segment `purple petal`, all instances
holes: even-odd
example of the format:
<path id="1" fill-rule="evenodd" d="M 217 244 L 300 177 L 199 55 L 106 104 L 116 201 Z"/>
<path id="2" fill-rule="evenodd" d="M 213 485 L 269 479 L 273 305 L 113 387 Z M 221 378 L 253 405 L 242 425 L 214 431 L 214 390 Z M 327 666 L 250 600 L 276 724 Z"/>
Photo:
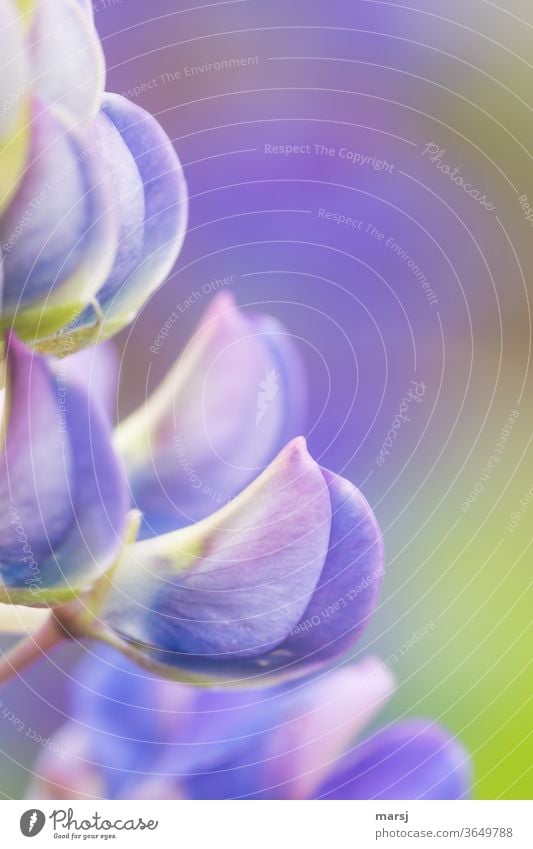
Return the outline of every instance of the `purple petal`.
<path id="1" fill-rule="evenodd" d="M 99 646 L 97 652 L 78 667 L 73 695 L 73 715 L 87 733 L 93 761 L 106 776 L 107 791 L 113 796 L 123 794 L 125 784 L 133 791 L 148 774 L 169 772 L 169 782 L 176 783 L 177 777 L 212 769 L 225 760 L 229 750 L 236 756 L 242 755 L 243 763 L 250 760 L 249 750 L 255 751 L 259 743 L 283 720 L 287 696 L 279 690 L 244 688 L 239 690 L 192 687 L 167 681 L 146 672 L 114 651 Z"/>
<path id="2" fill-rule="evenodd" d="M 8 418 L 1 461 L 2 471 L 0 478 L 0 540 L 1 561 L 21 558 L 21 544 L 14 523 L 16 513 L 37 557 L 42 557 L 50 546 L 55 547 L 63 537 L 72 519 L 69 486 L 74 461 L 70 447 L 65 441 L 62 432 L 62 414 L 59 409 L 55 379 L 43 358 L 34 355 L 12 336 L 9 345 L 7 394 L 4 395 L 4 414 Z"/>
<path id="3" fill-rule="evenodd" d="M 214 299 L 190 343 L 172 371 L 143 407 L 120 426 L 117 437 L 125 462 L 135 505 L 145 513 L 145 536 L 163 532 L 200 520 L 237 495 L 257 476 L 289 440 L 301 432 L 305 382 L 298 352 L 286 331 L 271 318 L 251 315 L 237 308 L 230 292 L 222 292 Z"/>
<path id="4" fill-rule="evenodd" d="M 111 649 L 101 647 L 76 669 L 73 691 L 73 715 L 85 735 L 84 749 L 96 775 L 104 782 L 103 795 L 110 798 L 176 798 L 182 795 L 192 798 L 227 798 L 246 796 L 266 798 L 309 798 L 322 777 L 389 695 L 393 684 L 390 671 L 378 661 L 370 658 L 357 666 L 345 667 L 308 682 L 273 688 L 217 689 L 185 686 L 163 680 L 144 671 Z M 45 760 L 44 779 L 51 781 L 49 758 Z"/>
<path id="5" fill-rule="evenodd" d="M 105 62 L 101 45 L 92 20 L 92 10 L 71 0 L 40 0 L 36 5 L 33 23 L 27 39 L 31 59 L 32 85 L 39 97 L 59 111 L 69 125 L 81 126 L 88 123 L 97 113 L 103 93 L 105 80 Z"/>
<path id="6" fill-rule="evenodd" d="M 375 518 L 367 502 L 353 484 L 323 468 L 322 473 L 327 484 L 331 501 L 332 523 L 327 557 L 321 575 L 309 604 L 285 640 L 260 661 L 263 673 L 291 676 L 298 673 L 298 668 L 307 667 L 310 672 L 318 668 L 325 662 L 341 655 L 354 646 L 373 612 L 384 572 L 382 537 Z M 252 674 L 252 662 L 241 663 L 241 671 Z"/>
<path id="7" fill-rule="evenodd" d="M 316 797 L 334 799 L 459 799 L 468 796 L 470 782 L 470 767 L 468 755 L 460 743 L 439 725 L 421 720 L 412 720 L 393 725 L 359 745 L 337 762 L 329 778 L 320 789 Z"/>
<path id="8" fill-rule="evenodd" d="M 126 508 L 124 481 L 111 444 L 110 428 L 98 405 L 90 401 L 85 390 L 64 378 L 59 371 L 55 376 L 45 359 L 31 352 L 11 337 L 8 354 L 7 423 L 2 457 L 3 473 L 0 477 L 0 516 L 2 543 L 0 550 L 0 588 L 5 599 L 35 605 L 69 597 L 86 588 L 112 564 L 120 547 Z"/>
<path id="9" fill-rule="evenodd" d="M 102 105 L 102 118 L 96 131 L 108 138 L 115 134 L 121 138 L 113 143 L 118 151 L 119 145 L 129 157 L 129 161 L 119 166 L 119 172 L 112 176 L 117 163 L 111 159 L 110 176 L 115 182 L 115 200 L 119 219 L 122 223 L 117 258 L 107 280 L 98 293 L 98 301 L 107 321 L 122 326 L 129 322 L 152 293 L 162 284 L 172 268 L 183 242 L 186 226 L 188 205 L 186 184 L 179 160 L 170 140 L 155 118 L 140 107 L 115 94 L 105 93 Z M 95 316 L 91 309 L 80 320 L 86 324 L 95 322 Z"/>
<path id="10" fill-rule="evenodd" d="M 369 658 L 356 665 L 347 665 L 306 684 L 301 685 L 288 695 L 285 721 L 265 737 L 261 756 L 264 760 L 263 769 L 263 788 L 270 788 L 284 798 L 301 799 L 312 798 L 317 787 L 365 726 L 370 722 L 394 690 L 394 679 L 387 667 L 375 658 Z"/>
<path id="11" fill-rule="evenodd" d="M 273 419 L 278 416 L 278 429 L 276 436 L 278 446 L 286 443 L 301 431 L 307 404 L 307 383 L 303 363 L 293 338 L 283 325 L 270 315 L 264 314 L 254 314 L 252 318 L 256 331 L 260 337 L 273 361 L 272 369 L 278 376 L 278 390 L 273 398 L 258 399 L 256 419 L 256 426 L 265 421 L 266 417 Z M 271 368 L 268 362 L 263 375 L 269 375 Z"/>
<path id="12" fill-rule="evenodd" d="M 89 15 L 91 19 L 94 19 L 94 9 L 92 0 L 75 0 L 79 6 L 83 9 L 85 13 Z"/>
<path id="13" fill-rule="evenodd" d="M 114 574 L 114 589 L 102 616 L 121 636 L 149 647 L 153 656 L 163 663 L 178 666 L 187 658 L 200 670 L 205 662 L 218 667 L 221 678 L 231 673 L 231 659 L 260 657 L 284 640 L 307 606 L 318 581 L 326 557 L 331 515 L 328 491 L 320 469 L 307 453 L 304 439 L 298 439 L 289 444 L 265 472 L 233 502 L 205 521 L 189 528 L 130 546 Z"/>
<path id="14" fill-rule="evenodd" d="M 369 659 L 359 665 L 341 668 L 313 680 L 272 688 L 250 691 L 256 701 L 233 710 L 241 720 L 241 727 L 226 725 L 227 743 L 225 751 L 212 750 L 210 763 L 194 765 L 194 769 L 184 769 L 176 759 L 178 754 L 170 748 L 151 765 L 151 770 L 167 776 L 167 793 L 169 785 L 188 798 L 201 799 L 242 798 L 265 799 L 299 799 L 312 798 L 316 788 L 364 725 L 369 722 L 382 703 L 390 694 L 393 684 L 391 673 L 377 660 Z M 236 704 L 243 701 L 242 689 L 229 692 Z M 206 710 L 211 704 L 208 690 L 198 704 Z M 215 711 L 203 720 L 217 727 L 218 715 Z M 195 722 L 202 724 L 199 716 Z M 246 732 L 245 743 L 241 739 Z"/>
<path id="15" fill-rule="evenodd" d="M 117 351 L 112 341 L 107 341 L 96 346 L 84 349 L 61 360 L 60 368 L 65 377 L 71 382 L 75 382 L 85 386 L 90 396 L 94 398 L 107 412 L 112 420 L 117 408 L 117 394 L 119 367 L 119 359 Z M 63 349 L 63 355 L 69 352 Z M 65 342 L 69 336 L 64 336 Z"/>
<path id="16" fill-rule="evenodd" d="M 20 18 L 12 3 L 7 0 L 0 0 L 0 53 L 2 65 L 0 76 L 0 143 L 0 213 L 8 201 L 17 183 L 23 169 L 29 138 L 27 123 L 28 79 L 29 72 L 24 47 L 24 32 Z"/>
<path id="17" fill-rule="evenodd" d="M 14 314 L 16 327 L 25 317 L 17 315 L 22 307 L 43 305 L 43 326 L 47 319 L 46 308 L 56 305 L 80 309 L 90 298 L 106 275 L 115 251 L 115 226 L 108 203 L 108 190 L 102 181 L 97 148 L 83 145 L 76 135 L 67 132 L 63 123 L 51 111 L 41 108 L 35 101 L 32 125 L 32 144 L 27 169 L 14 197 L 8 208 L 0 218 L 0 239 L 4 280 L 3 299 L 4 324 Z M 40 318 L 38 312 L 32 323 L 33 333 Z"/>
<path id="18" fill-rule="evenodd" d="M 143 257 L 144 224 L 146 215 L 144 186 L 135 160 L 120 132 L 103 109 L 90 127 L 90 137 L 92 142 L 101 152 L 102 164 L 111 188 L 115 214 L 121 224 L 117 241 L 117 250 L 110 274 L 98 294 L 99 303 L 104 307 L 107 293 L 114 294 L 137 268 Z"/>
<path id="19" fill-rule="evenodd" d="M 320 662 L 338 656 L 354 645 L 370 618 L 376 604 L 384 572 L 384 556 L 381 532 L 371 508 L 359 490 L 348 481 L 323 468 L 323 473 L 329 488 L 332 511 L 332 527 L 327 560 L 311 602 L 304 614 L 301 626 L 292 633 L 284 645 L 291 658 L 305 657 L 311 662 Z"/>

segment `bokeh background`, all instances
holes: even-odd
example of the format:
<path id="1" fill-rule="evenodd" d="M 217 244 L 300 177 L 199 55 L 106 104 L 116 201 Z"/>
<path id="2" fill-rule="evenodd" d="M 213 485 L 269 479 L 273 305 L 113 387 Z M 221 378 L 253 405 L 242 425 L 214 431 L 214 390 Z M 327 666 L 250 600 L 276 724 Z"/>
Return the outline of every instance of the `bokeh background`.
<path id="1" fill-rule="evenodd" d="M 473 796 L 485 799 L 533 797 L 531 524 L 533 515 L 531 332 L 530 281 L 533 271 L 533 226 L 521 204 L 533 202 L 533 8 L 527 0 L 409 0 L 405 4 L 378 0 L 231 0 L 199 4 L 190 0 L 96 0 L 95 13 L 108 64 L 108 89 L 124 93 L 155 114 L 172 138 L 184 165 L 191 198 L 189 235 L 171 278 L 116 343 L 122 355 L 121 412 L 132 410 L 175 359 L 225 276 L 239 304 L 275 314 L 299 341 L 311 387 L 306 435 L 313 455 L 360 486 L 374 508 L 386 536 L 387 572 L 380 604 L 356 656 L 370 651 L 389 661 L 399 682 L 397 692 L 378 722 L 423 714 L 440 720 L 470 748 L 475 766 Z M 0 794 L 21 797 L 40 745 L 17 730 L 12 714 L 45 738 L 68 714 L 66 691 L 79 648 L 69 646 L 0 694 Z M 412 381 L 425 385 L 420 403 L 413 403 L 383 464 L 376 460 Z M 148 349 L 177 304 L 181 315 L 157 356 Z M 469 195 L 452 177 L 456 174 L 473 188 Z"/>

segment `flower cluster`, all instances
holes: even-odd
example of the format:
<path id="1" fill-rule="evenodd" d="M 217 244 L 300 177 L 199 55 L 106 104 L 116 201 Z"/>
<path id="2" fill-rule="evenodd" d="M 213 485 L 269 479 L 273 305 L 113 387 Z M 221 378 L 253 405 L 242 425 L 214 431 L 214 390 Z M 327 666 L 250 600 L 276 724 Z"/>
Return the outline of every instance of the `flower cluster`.
<path id="1" fill-rule="evenodd" d="M 105 339 L 130 322 L 171 268 L 182 245 L 188 198 L 177 153 L 154 118 L 117 95 L 104 93 L 104 64 L 89 2 L 82 0 L 0 0 L 0 46 L 8 70 L 0 81 L 0 255 L 2 355 L 0 486 L 0 632 L 35 631 L 0 661 L 0 682 L 64 638 L 89 638 L 96 657 L 80 671 L 72 722 L 58 734 L 64 763 L 46 754 L 34 795 L 182 798 L 458 798 L 468 791 L 466 756 L 444 731 L 428 722 L 412 721 L 387 728 L 353 748 L 351 744 L 392 688 L 390 673 L 376 661 L 344 665 L 374 611 L 384 571 L 383 542 L 376 518 L 361 492 L 351 482 L 323 467 L 310 455 L 304 438 L 305 378 L 297 346 L 283 326 L 269 316 L 241 309 L 227 289 L 214 297 L 188 346 L 155 392 L 113 431 L 110 413 L 117 393 L 115 351 Z"/>
<path id="2" fill-rule="evenodd" d="M 15 527 L 7 521 L 0 552 L 1 600 L 35 606 L 61 605 L 78 598 L 78 606 L 54 609 L 65 628 L 103 640 L 170 678 L 208 682 L 301 676 L 345 653 L 357 640 L 375 605 L 383 574 L 383 546 L 377 522 L 366 500 L 353 484 L 323 468 L 309 455 L 304 437 L 298 437 L 302 370 L 297 351 L 281 326 L 266 317 L 244 314 L 226 292 L 217 295 L 189 346 L 155 394 L 116 429 L 113 447 L 103 397 L 95 398 L 99 370 L 111 375 L 110 350 L 102 345 L 92 355 L 93 366 L 78 364 L 91 353 L 80 353 L 58 364 L 29 351 L 13 337 L 8 346 L 3 489 L 0 493 L 2 513 L 15 509 L 32 543 L 32 564 L 25 562 Z M 256 416 L 261 376 L 276 367 L 280 388 L 260 422 Z M 145 516 L 139 538 L 125 543 L 127 503 Z M 210 484 L 200 488 L 190 481 L 176 444 L 176 433 L 200 480 Z"/>
<path id="3" fill-rule="evenodd" d="M 21 338 L 38 345 L 42 350 L 63 355 L 109 336 L 131 321 L 140 307 L 165 278 L 174 263 L 184 237 L 187 214 L 187 194 L 181 167 L 171 142 L 154 118 L 119 95 L 104 93 L 105 67 L 102 50 L 93 22 L 92 4 L 83 0 L 0 0 L 0 53 L 4 65 L 0 85 L 0 245 L 2 292 L 1 328 L 14 327 Z"/>
<path id="4" fill-rule="evenodd" d="M 54 746 L 40 757 L 29 793 L 31 798 L 280 799 L 460 799 L 469 792 L 469 759 L 464 749 L 439 726 L 427 720 L 416 719 L 396 723 L 361 739 L 373 718 L 390 695 L 394 684 L 390 670 L 374 658 L 328 672 L 305 682 L 263 689 L 216 691 L 174 684 L 146 675 L 110 650 L 97 653 L 81 665 L 78 683 L 72 694 L 74 721 L 70 721 L 55 735 Z"/>

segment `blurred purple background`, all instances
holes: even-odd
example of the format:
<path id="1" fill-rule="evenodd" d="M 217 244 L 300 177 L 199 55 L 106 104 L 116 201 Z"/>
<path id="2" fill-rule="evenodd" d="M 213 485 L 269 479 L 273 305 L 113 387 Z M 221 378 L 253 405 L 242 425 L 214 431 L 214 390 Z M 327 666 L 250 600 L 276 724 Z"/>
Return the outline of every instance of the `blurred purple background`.
<path id="1" fill-rule="evenodd" d="M 400 687 L 384 718 L 429 714 L 450 727 L 473 752 L 478 798 L 532 796 L 530 724 L 531 593 L 530 516 L 511 534 L 505 529 L 532 480 L 529 280 L 533 266 L 531 230 L 518 198 L 533 193 L 530 144 L 533 72 L 528 60 L 533 29 L 533 11 L 525 2 L 497 3 L 415 0 L 410 6 L 372 0 L 236 0 L 193 7 L 181 0 L 99 0 L 94 8 L 108 63 L 108 89 L 126 94 L 156 115 L 172 138 L 185 168 L 191 199 L 189 233 L 173 275 L 117 344 L 122 353 L 121 412 L 133 410 L 171 365 L 225 277 L 240 304 L 276 315 L 298 341 L 306 362 L 311 391 L 307 430 L 312 455 L 360 485 L 376 512 L 386 535 L 387 573 L 382 600 L 361 650 L 389 657 L 429 622 L 437 626 L 392 664 Z M 44 733 L 62 721 L 53 704 L 62 697 L 67 676 L 47 664 L 24 684 L 14 684 L 1 698 L 20 716 L 24 710 Z M 20 793 L 35 754 L 35 744 L 21 744 L 4 718 L 0 736 L 7 758 L 0 786 L 11 797 Z M 424 384 L 422 403 L 414 404 L 383 464 L 376 460 L 412 380 Z M 483 494 L 465 511 L 461 507 L 479 480 L 512 411 L 519 412 L 496 470 L 483 484 Z M 157 356 L 149 350 L 170 313 L 177 309 L 181 316 Z M 455 170 L 471 188 L 472 195 L 451 179 Z"/>

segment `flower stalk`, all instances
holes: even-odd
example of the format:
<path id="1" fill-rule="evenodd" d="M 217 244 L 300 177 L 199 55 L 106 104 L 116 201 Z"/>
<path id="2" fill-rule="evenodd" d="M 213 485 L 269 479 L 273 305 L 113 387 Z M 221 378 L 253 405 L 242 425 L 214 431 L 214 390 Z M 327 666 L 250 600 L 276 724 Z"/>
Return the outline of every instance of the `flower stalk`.
<path id="1" fill-rule="evenodd" d="M 19 675 L 25 669 L 45 656 L 55 647 L 69 637 L 57 618 L 51 612 L 50 617 L 38 631 L 24 638 L 15 644 L 15 646 L 3 655 L 0 660 L 0 686 L 15 676 Z"/>

